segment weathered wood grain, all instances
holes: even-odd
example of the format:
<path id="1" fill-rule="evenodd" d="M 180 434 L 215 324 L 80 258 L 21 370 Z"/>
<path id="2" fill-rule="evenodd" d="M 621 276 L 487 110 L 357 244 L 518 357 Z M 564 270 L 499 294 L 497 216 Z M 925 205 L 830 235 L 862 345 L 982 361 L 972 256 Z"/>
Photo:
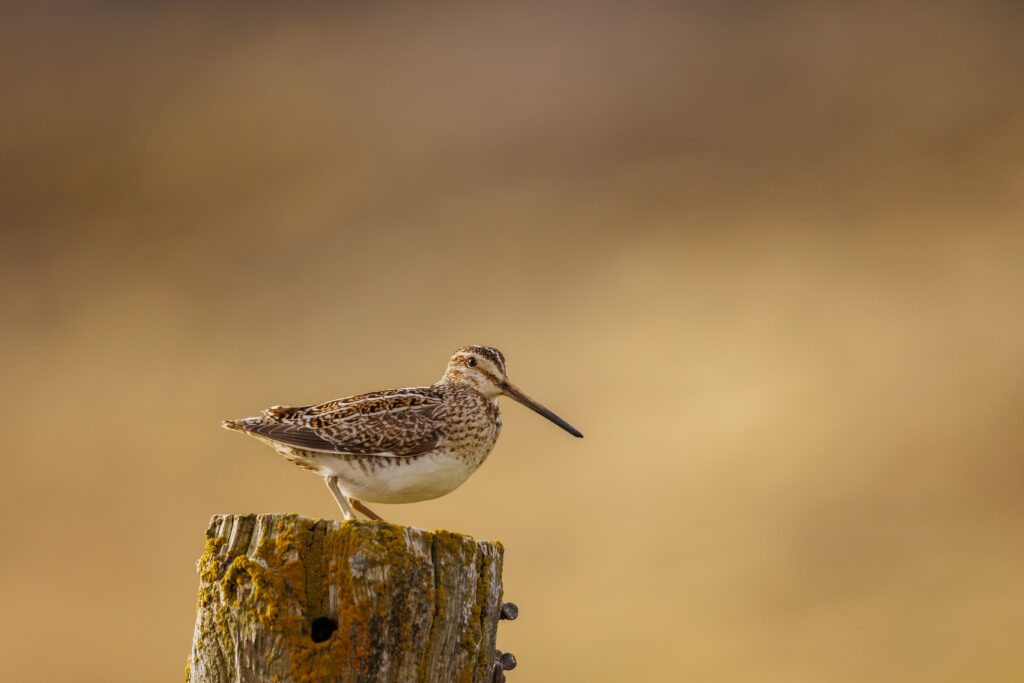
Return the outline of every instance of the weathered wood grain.
<path id="1" fill-rule="evenodd" d="M 198 564 L 200 579 L 197 619 L 186 679 L 192 683 L 239 681 L 323 682 L 490 681 L 495 660 L 495 637 L 501 605 L 502 546 L 497 543 L 482 542 L 447 531 L 430 532 L 381 522 L 312 520 L 292 515 L 215 515 L 206 534 L 206 550 Z"/>

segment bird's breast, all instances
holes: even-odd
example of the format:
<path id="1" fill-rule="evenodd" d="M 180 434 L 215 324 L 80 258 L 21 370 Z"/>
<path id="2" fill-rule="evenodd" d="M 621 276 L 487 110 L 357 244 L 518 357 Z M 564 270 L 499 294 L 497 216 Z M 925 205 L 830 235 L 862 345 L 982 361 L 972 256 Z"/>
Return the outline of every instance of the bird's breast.
<path id="1" fill-rule="evenodd" d="M 474 468 L 482 463 L 493 447 L 501 430 L 501 416 L 497 402 L 480 395 L 474 396 L 470 395 L 451 402 L 448 407 L 448 414 L 444 416 L 442 445 L 450 452 L 471 462 Z"/>

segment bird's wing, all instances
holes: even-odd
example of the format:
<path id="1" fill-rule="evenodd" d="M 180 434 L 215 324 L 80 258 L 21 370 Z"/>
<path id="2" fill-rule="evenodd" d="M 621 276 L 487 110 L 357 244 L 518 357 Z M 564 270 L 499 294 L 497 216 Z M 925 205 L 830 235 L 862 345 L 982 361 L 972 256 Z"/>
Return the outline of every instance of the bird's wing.
<path id="1" fill-rule="evenodd" d="M 424 453 L 436 447 L 440 439 L 441 420 L 436 416 L 443 398 L 428 387 L 371 393 L 301 408 L 276 407 L 264 412 L 264 418 L 242 421 L 241 427 L 249 433 L 297 448 L 325 453 L 360 454 L 402 457 Z"/>

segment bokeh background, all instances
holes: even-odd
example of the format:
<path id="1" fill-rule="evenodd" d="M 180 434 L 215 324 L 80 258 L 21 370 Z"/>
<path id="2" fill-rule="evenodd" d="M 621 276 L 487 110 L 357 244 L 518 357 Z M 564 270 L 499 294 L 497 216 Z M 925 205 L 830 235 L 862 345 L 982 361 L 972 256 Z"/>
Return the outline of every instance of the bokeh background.
<path id="1" fill-rule="evenodd" d="M 506 597 L 521 605 L 521 619 L 501 626 L 498 645 L 520 659 L 509 681 L 1018 681 L 1024 674 L 1024 122 L 1022 6 L 1018 2 L 782 2 L 366 4 L 224 6 L 155 2 L 25 3 L 0 9 L 0 159 L 3 418 L 0 647 L 5 681 L 180 681 L 194 623 L 197 557 L 212 513 L 286 511 L 333 518 L 338 512 L 320 480 L 218 424 L 276 403 L 305 404 L 368 390 L 434 382 L 452 350 L 467 343 L 497 345 L 509 358 L 510 378 L 586 433 L 579 441 L 516 404 L 505 404 L 505 431 L 487 464 L 453 495 L 425 504 L 376 507 L 392 521 L 504 541 Z"/>

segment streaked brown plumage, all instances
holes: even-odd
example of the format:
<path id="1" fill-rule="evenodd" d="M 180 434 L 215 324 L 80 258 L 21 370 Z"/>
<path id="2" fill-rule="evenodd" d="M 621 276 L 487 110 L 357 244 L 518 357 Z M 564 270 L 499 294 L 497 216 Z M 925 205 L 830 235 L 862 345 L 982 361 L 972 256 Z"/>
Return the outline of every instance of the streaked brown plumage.
<path id="1" fill-rule="evenodd" d="M 502 354 L 491 347 L 469 346 L 455 351 L 441 380 L 431 386 L 378 391 L 303 407 L 275 406 L 264 410 L 262 416 L 223 422 L 225 428 L 242 431 L 272 446 L 289 461 L 324 476 L 346 519 L 353 517 L 349 503 L 371 518 L 379 518 L 359 501 L 402 503 L 432 499 L 452 491 L 480 466 L 492 449 L 502 427 L 497 397 L 505 394 L 541 414 L 579 438 L 583 434 L 509 383 Z"/>

